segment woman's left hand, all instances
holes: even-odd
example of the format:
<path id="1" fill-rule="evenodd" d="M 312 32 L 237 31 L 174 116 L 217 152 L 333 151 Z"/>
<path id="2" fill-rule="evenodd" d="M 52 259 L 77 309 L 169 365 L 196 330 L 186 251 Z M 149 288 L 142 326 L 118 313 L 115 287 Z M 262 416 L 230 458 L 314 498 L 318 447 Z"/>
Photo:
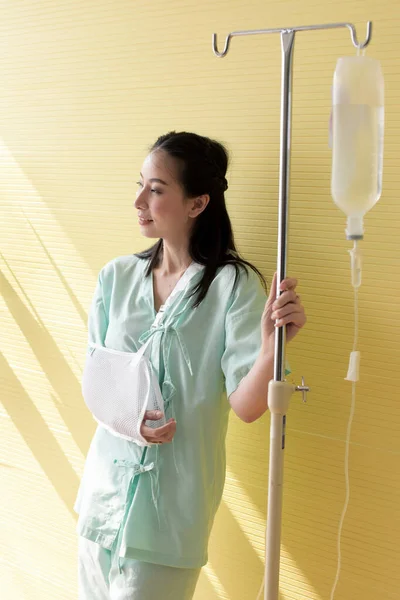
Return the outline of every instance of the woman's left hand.
<path id="1" fill-rule="evenodd" d="M 281 295 L 277 299 L 277 273 L 275 272 L 270 292 L 262 317 L 262 335 L 263 347 L 274 352 L 275 340 L 275 328 L 286 325 L 286 342 L 291 341 L 305 324 L 307 320 L 303 306 L 301 305 L 300 296 L 296 294 L 296 288 L 299 281 L 295 278 L 287 278 L 282 281 L 280 285 Z"/>

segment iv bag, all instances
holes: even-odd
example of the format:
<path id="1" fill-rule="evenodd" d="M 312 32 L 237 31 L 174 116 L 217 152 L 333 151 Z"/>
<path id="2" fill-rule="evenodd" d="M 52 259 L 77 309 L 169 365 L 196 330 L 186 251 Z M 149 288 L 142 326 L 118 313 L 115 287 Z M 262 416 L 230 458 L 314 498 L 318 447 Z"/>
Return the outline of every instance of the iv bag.
<path id="1" fill-rule="evenodd" d="M 379 61 L 363 56 L 338 58 L 333 83 L 332 166 L 331 193 L 335 204 L 348 216 L 346 234 L 347 239 L 363 239 L 363 217 L 376 203 L 380 198 L 382 186 L 384 112 L 384 81 Z"/>

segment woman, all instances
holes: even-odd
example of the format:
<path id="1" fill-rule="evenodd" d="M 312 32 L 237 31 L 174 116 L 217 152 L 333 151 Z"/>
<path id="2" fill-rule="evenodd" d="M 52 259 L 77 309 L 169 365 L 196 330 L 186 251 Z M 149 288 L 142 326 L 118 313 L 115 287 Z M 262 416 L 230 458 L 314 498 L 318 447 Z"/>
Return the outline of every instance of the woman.
<path id="1" fill-rule="evenodd" d="M 276 300 L 276 273 L 267 302 L 262 275 L 236 252 L 231 225 L 225 204 L 227 152 L 220 143 L 196 134 L 170 132 L 156 140 L 143 164 L 135 202 L 142 234 L 159 241 L 146 252 L 116 258 L 105 265 L 100 272 L 89 316 L 89 342 L 128 352 L 136 352 L 145 339 L 152 338 L 149 356 L 161 388 L 167 422 L 158 428 L 147 427 L 145 421 L 160 419 L 160 413 L 147 412 L 140 432 L 150 445 L 145 448 L 114 435 L 99 425 L 91 443 L 75 508 L 79 515 L 79 598 L 83 600 L 191 600 L 201 568 L 207 561 L 207 545 L 215 514 L 221 499 L 225 476 L 225 439 L 230 407 L 244 422 L 254 422 L 267 410 L 268 381 L 273 378 L 274 326 L 286 325 L 286 338 L 289 342 L 306 323 L 304 310 L 296 293 L 297 279 L 287 278 L 281 285 L 282 294 Z M 160 327 L 150 329 L 157 313 L 190 265 L 198 267 L 185 291 L 179 292 L 173 300 L 173 310 Z"/>

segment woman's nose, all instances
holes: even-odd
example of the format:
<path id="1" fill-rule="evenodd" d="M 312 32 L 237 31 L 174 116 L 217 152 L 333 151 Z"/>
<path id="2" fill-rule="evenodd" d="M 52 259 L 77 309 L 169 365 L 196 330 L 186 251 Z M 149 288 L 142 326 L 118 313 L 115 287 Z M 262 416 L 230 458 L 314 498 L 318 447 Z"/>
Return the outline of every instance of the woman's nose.
<path id="1" fill-rule="evenodd" d="M 146 204 L 143 192 L 143 189 L 137 191 L 136 198 L 134 202 L 134 207 L 137 208 L 141 208 L 145 206 Z"/>

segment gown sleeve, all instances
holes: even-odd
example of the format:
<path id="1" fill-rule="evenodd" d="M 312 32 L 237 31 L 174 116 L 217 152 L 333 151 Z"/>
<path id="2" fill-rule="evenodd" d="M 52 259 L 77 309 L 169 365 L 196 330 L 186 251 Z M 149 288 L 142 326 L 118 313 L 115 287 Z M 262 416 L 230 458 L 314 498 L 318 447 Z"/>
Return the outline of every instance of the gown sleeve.
<path id="1" fill-rule="evenodd" d="M 105 345 L 105 339 L 109 323 L 107 305 L 103 285 L 103 270 L 101 270 L 98 276 L 94 293 L 92 299 L 88 317 L 88 343 L 95 343 L 101 345 Z"/>
<path id="2" fill-rule="evenodd" d="M 256 273 L 249 269 L 248 276 L 241 270 L 239 282 L 232 301 L 225 318 L 225 348 L 221 361 L 221 365 L 225 378 L 225 385 L 228 398 L 237 388 L 240 382 L 252 368 L 261 350 L 261 319 L 267 298 L 263 287 Z M 285 370 L 285 375 L 291 373 L 290 367 L 286 361 Z"/>

